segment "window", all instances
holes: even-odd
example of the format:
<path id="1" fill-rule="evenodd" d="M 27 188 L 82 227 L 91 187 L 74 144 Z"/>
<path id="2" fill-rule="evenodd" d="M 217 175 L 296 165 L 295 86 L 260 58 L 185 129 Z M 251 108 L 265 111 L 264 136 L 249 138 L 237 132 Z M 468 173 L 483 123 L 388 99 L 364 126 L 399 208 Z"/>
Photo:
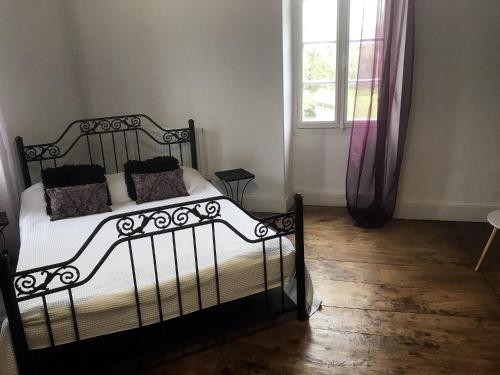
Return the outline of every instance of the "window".
<path id="1" fill-rule="evenodd" d="M 375 59 L 375 54 L 381 57 L 383 37 L 377 29 L 377 15 L 378 1 L 372 0 L 297 0 L 296 64 L 296 111 L 298 126 L 302 128 L 333 127 L 342 127 L 350 124 L 355 120 L 376 117 L 376 110 L 380 67 L 376 66 L 379 59 Z M 370 98 L 372 98 L 372 107 L 370 112 Z"/>

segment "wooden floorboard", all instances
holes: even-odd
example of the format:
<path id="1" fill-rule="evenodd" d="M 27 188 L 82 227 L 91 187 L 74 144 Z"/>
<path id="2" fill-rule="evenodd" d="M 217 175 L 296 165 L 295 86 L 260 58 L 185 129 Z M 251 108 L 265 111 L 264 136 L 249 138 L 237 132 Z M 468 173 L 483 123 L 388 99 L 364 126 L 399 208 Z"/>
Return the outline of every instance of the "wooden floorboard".
<path id="1" fill-rule="evenodd" d="M 456 316 L 465 316 L 479 318 L 496 318 L 500 316 L 500 307 L 496 298 L 492 292 L 460 291 L 455 292 L 431 289 L 393 286 L 346 282 L 342 281 L 321 280 L 315 283 L 317 292 L 322 297 L 324 305 L 339 307 L 349 307 L 359 309 L 428 314 Z"/>
<path id="2" fill-rule="evenodd" d="M 379 263 L 374 268 L 374 263 L 370 263 L 342 261 L 333 261 L 325 259 L 307 258 L 308 269 L 315 274 L 315 279 L 327 279 L 372 284 L 388 285 L 402 287 L 412 287 L 427 288 L 445 290 L 464 290 L 491 291 L 491 287 L 485 283 L 484 277 L 481 273 L 473 272 L 471 268 L 464 271 L 464 267 L 453 265 L 398 265 Z"/>
<path id="3" fill-rule="evenodd" d="M 489 235 L 490 227 L 484 224 L 394 220 L 381 230 L 365 230 L 353 226 L 344 209 L 307 207 L 305 211 L 306 261 L 317 292 L 324 302 L 324 307 L 307 322 L 299 322 L 291 317 L 283 319 L 271 326 L 242 334 L 224 343 L 188 354 L 178 353 L 138 364 L 127 371 L 149 374 L 384 374 L 500 374 L 500 237 L 494 244 L 481 272 L 474 272 L 473 267 Z"/>

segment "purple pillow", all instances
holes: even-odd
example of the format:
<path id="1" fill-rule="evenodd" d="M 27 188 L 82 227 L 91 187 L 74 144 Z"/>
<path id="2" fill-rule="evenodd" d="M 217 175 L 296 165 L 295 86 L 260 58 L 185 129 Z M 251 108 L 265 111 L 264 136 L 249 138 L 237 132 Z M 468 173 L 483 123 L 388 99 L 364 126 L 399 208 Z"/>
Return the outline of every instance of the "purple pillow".
<path id="1" fill-rule="evenodd" d="M 134 183 L 137 196 L 137 204 L 148 202 L 189 195 L 183 180 L 183 169 L 175 169 L 177 170 L 154 173 L 131 174 Z"/>
<path id="2" fill-rule="evenodd" d="M 92 184 L 52 188 L 46 189 L 47 194 L 50 199 L 52 211 L 51 218 L 52 221 L 70 217 L 75 217 L 101 213 L 112 211 L 108 204 L 108 191 L 106 183 L 96 183 Z"/>
<path id="3" fill-rule="evenodd" d="M 94 165 L 65 165 L 54 168 L 45 168 L 41 173 L 43 183 L 45 191 L 46 210 L 49 217 L 52 213 L 50 198 L 45 190 L 58 187 L 74 186 L 90 184 L 103 183 L 107 182 L 105 175 L 105 169 L 99 165 L 92 164 Z M 112 204 L 110 195 L 108 192 L 108 205 Z"/>
<path id="4" fill-rule="evenodd" d="M 152 173 L 157 173 L 179 169 L 179 163 L 177 159 L 171 156 L 161 156 L 142 161 L 136 160 L 129 160 L 124 165 L 125 182 L 129 196 L 132 200 L 137 200 L 137 195 L 132 176 L 133 174 Z"/>

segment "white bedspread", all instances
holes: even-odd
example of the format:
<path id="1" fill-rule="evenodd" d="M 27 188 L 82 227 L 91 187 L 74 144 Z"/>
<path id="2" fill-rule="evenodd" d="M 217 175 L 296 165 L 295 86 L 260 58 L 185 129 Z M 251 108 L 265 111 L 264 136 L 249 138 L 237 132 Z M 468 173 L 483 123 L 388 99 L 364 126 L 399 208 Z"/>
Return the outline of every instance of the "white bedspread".
<path id="1" fill-rule="evenodd" d="M 127 198 L 122 174 L 107 176 L 113 201 L 113 212 L 51 222 L 45 212 L 42 184 L 36 184 L 23 192 L 20 219 L 21 247 L 17 270 L 23 270 L 64 261 L 75 254 L 100 221 L 111 215 L 221 195 L 218 191 L 195 170 L 184 167 L 184 178 L 190 196 L 139 205 Z M 72 290 L 81 339 L 92 337 L 137 327 L 138 321 L 128 247 L 126 242 L 116 248 L 89 282 Z M 217 223 L 215 227 L 217 248 L 217 259 L 221 302 L 235 300 L 264 290 L 264 279 L 261 243 L 253 244 L 244 241 L 223 224 Z M 150 238 L 132 241 L 141 307 L 142 321 L 144 325 L 160 322 Z M 155 236 L 156 259 L 160 286 L 163 318 L 170 319 L 180 315 L 171 234 Z M 183 314 L 198 310 L 198 297 L 193 247 L 193 237 L 190 229 L 176 232 L 176 239 Z M 196 227 L 196 240 L 201 291 L 202 308 L 217 305 L 216 284 L 211 226 Z M 47 295 L 47 302 L 56 346 L 76 340 L 70 312 L 68 291 Z M 20 308 L 30 349 L 42 348 L 50 346 L 41 297 L 20 303 Z M 81 271 L 80 281 L 95 267 L 96 263 L 117 239 L 116 220 L 104 225 L 87 249 L 73 264 Z M 257 222 L 227 201 L 221 201 L 221 216 L 249 239 L 255 238 L 254 229 Z M 0 335 L 0 374 L 12 374 L 17 372 L 8 330 L 8 322 L 4 321 Z M 266 241 L 267 275 L 269 288 L 280 285 L 279 242 L 275 239 Z M 283 238 L 282 244 L 285 282 L 289 283 L 294 275 L 294 247 L 287 238 Z M 308 309 L 314 311 L 318 306 L 318 302 L 313 303 L 311 283 L 308 279 Z M 290 283 L 288 291 L 294 290 Z"/>

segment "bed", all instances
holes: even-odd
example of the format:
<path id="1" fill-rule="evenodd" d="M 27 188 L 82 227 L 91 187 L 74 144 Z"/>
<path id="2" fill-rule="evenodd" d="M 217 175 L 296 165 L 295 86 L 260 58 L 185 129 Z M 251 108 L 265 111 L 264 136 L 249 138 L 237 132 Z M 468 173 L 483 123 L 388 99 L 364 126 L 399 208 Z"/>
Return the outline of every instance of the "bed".
<path id="1" fill-rule="evenodd" d="M 279 296 L 278 314 L 295 309 L 300 320 L 307 319 L 306 280 L 304 264 L 302 198 L 296 194 L 294 211 L 265 218 L 256 218 L 231 199 L 223 195 L 197 171 L 198 163 L 194 122 L 190 119 L 188 129 L 165 129 L 146 115 L 139 114 L 74 121 L 55 142 L 25 146 L 22 138 L 16 138 L 23 178 L 27 189 L 22 193 L 20 220 L 21 249 L 16 273 L 10 270 L 7 254 L 0 256 L 0 283 L 9 322 L 4 322 L 0 336 L 0 356 L 3 360 L 1 371 L 8 373 L 18 370 L 22 373 L 38 373 L 40 361 L 62 348 L 71 348 L 65 353 L 78 352 L 78 348 L 105 337 L 108 342 L 119 343 L 122 332 L 134 332 L 167 323 L 186 321 L 196 314 L 210 313 L 217 315 L 236 302 L 261 294 L 262 309 L 268 317 L 277 312 L 270 301 L 272 292 Z M 45 212 L 42 183 L 33 181 L 43 167 L 84 160 L 104 166 L 113 203 L 112 212 L 51 222 Z M 126 199 L 125 184 L 121 169 L 122 161 L 159 153 L 177 156 L 181 163 L 189 196 L 141 204 Z"/>

